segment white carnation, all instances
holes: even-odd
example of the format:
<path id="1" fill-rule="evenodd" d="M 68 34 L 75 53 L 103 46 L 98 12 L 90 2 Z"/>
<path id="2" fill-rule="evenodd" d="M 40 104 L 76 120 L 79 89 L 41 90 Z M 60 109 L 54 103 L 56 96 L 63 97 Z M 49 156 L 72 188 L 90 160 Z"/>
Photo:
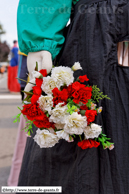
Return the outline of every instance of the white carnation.
<path id="1" fill-rule="evenodd" d="M 83 131 L 87 125 L 87 118 L 84 116 L 82 116 L 76 112 L 75 112 L 71 115 L 67 116 L 67 120 L 66 118 L 65 123 L 64 130 L 68 133 L 72 135 L 73 134 L 80 135 L 84 132 Z"/>
<path id="2" fill-rule="evenodd" d="M 34 140 L 40 147 L 41 148 L 46 148 L 53 147 L 57 142 L 58 144 L 59 139 L 58 139 L 57 135 L 51 133 L 47 130 L 42 130 L 38 129 L 36 132 L 36 135 L 34 136 Z"/>
<path id="3" fill-rule="evenodd" d="M 61 67 L 56 67 L 52 69 L 52 74 L 51 76 L 57 84 L 59 88 L 60 87 L 63 86 L 65 83 L 68 87 L 72 82 L 73 84 L 74 79 L 73 74 L 73 70 L 72 72 L 71 68 L 67 67 L 59 66 Z"/>
<path id="4" fill-rule="evenodd" d="M 51 112 L 51 115 L 49 119 L 50 122 L 59 123 L 64 123 L 67 115 L 68 115 L 67 110 L 68 110 L 67 106 L 61 106 L 65 103 L 58 103 L 55 107 Z"/>
<path id="5" fill-rule="evenodd" d="M 69 134 L 67 133 L 63 130 L 59 131 L 56 132 L 56 133 L 59 139 L 65 139 L 66 141 L 70 141 Z"/>
<path id="6" fill-rule="evenodd" d="M 92 139 L 96 138 L 100 135 L 102 130 L 101 126 L 98 125 L 93 123 L 92 122 L 91 126 L 87 126 L 84 131 L 85 138 L 88 139 Z"/>
<path id="7" fill-rule="evenodd" d="M 54 124 L 57 129 L 59 130 L 60 129 L 64 129 L 64 124 L 60 123 L 55 123 L 57 124 Z"/>
<path id="8" fill-rule="evenodd" d="M 32 74 L 33 78 L 38 78 L 42 76 L 42 74 L 37 71 L 33 71 Z"/>
<path id="9" fill-rule="evenodd" d="M 51 95 L 43 96 L 41 95 L 38 101 L 39 105 L 41 109 L 41 110 L 46 111 L 48 111 L 49 115 L 51 111 L 51 107 L 53 107 L 53 97 Z"/>
<path id="10" fill-rule="evenodd" d="M 72 67 L 73 72 L 74 71 L 78 70 L 82 70 L 82 68 L 79 62 L 75 62 L 73 66 Z"/>
<path id="11" fill-rule="evenodd" d="M 58 88 L 57 84 L 56 83 L 52 77 L 48 76 L 43 78 L 43 83 L 41 87 L 43 91 L 47 94 L 52 94 L 52 90 L 57 87 Z"/>

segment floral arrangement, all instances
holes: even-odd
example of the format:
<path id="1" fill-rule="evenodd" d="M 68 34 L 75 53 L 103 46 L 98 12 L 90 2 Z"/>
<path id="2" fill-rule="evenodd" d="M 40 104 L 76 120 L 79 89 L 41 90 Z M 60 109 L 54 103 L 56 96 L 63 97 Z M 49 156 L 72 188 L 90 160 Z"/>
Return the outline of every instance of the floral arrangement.
<path id="1" fill-rule="evenodd" d="M 82 69 L 79 62 L 77 62 L 70 68 L 61 66 L 52 68 L 50 75 L 47 75 L 47 70 L 43 69 L 38 72 L 38 64 L 36 64 L 36 67 L 32 74 L 35 79 L 35 83 L 30 92 L 25 92 L 27 96 L 24 101 L 23 110 L 22 108 L 21 113 L 16 116 L 16 120 L 14 122 L 18 121 L 22 113 L 28 120 L 25 129 L 28 133 L 29 137 L 33 133 L 32 126 L 33 124 L 38 128 L 34 137 L 34 141 L 42 148 L 48 148 L 53 146 L 58 143 L 60 139 L 64 139 L 68 142 L 73 142 L 76 137 L 79 136 L 80 140 L 77 145 L 83 149 L 98 147 L 101 143 L 104 149 L 109 148 L 110 150 L 114 148 L 114 143 L 109 142 L 110 138 L 107 138 L 105 134 L 102 133 L 102 127 L 94 123 L 96 116 L 102 112 L 102 107 L 97 107 L 96 102 L 99 102 L 99 100 L 105 98 L 110 99 L 107 95 L 103 95 L 103 94 L 98 87 L 94 85 L 90 86 L 83 83 L 89 81 L 87 75 L 81 76 L 76 80 L 75 80 L 73 75 L 76 70 Z"/>

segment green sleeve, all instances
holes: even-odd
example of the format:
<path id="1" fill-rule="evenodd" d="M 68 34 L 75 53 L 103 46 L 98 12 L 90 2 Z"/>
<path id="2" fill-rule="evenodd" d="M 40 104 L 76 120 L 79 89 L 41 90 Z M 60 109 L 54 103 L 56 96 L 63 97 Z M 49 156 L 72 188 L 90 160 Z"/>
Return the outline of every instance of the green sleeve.
<path id="1" fill-rule="evenodd" d="M 35 52 L 43 50 L 47 50 L 47 51 L 51 52 L 53 60 L 60 51 L 64 42 L 64 40 L 63 31 L 70 17 L 71 12 L 72 0 L 24 0 L 20 0 L 18 8 L 17 18 L 18 38 L 19 45 L 20 51 L 25 53 L 26 55 L 30 52 Z"/>
<path id="2" fill-rule="evenodd" d="M 75 4 L 80 0 L 73 0 L 73 4 Z"/>

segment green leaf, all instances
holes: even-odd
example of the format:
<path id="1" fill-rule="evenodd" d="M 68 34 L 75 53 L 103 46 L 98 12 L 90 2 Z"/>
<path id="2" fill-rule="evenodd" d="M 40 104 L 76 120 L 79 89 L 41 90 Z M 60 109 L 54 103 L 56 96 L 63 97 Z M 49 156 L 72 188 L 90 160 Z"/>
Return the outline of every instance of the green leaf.
<path id="1" fill-rule="evenodd" d="M 25 132 L 29 131 L 28 130 L 28 129 L 29 128 L 25 129 Z"/>
<path id="2" fill-rule="evenodd" d="M 108 148 L 113 144 L 115 144 L 108 141 L 109 140 L 112 138 L 107 138 L 105 134 L 101 133 L 102 134 L 98 137 L 98 141 L 101 142 L 102 145 L 104 149 L 107 148 Z"/>
<path id="3" fill-rule="evenodd" d="M 31 134 L 29 130 L 28 132 L 28 136 L 32 135 Z"/>
<path id="4" fill-rule="evenodd" d="M 28 92 L 23 90 L 22 92 L 28 95 L 32 96 L 34 94 L 32 92 Z"/>
<path id="5" fill-rule="evenodd" d="M 92 99 L 89 99 L 87 104 L 86 105 L 90 110 L 91 108 L 91 104 L 96 102 Z"/>
<path id="6" fill-rule="evenodd" d="M 20 113 L 15 116 L 13 116 L 13 118 L 17 118 L 12 122 L 15 123 L 20 122 L 20 119 L 21 113 Z M 21 110 L 19 107 L 18 108 Z"/>
<path id="7" fill-rule="evenodd" d="M 75 112 L 77 112 L 75 111 L 79 108 L 74 104 L 73 100 L 69 101 L 69 103 L 67 105 L 68 109 L 67 112 L 69 112 L 71 114 Z"/>
<path id="8" fill-rule="evenodd" d="M 72 136 L 69 135 L 70 141 L 72 141 Z"/>
<path id="9" fill-rule="evenodd" d="M 105 98 L 111 100 L 108 96 L 103 94 L 104 93 L 99 91 L 101 90 L 96 86 L 98 85 L 93 85 L 92 88 L 92 96 L 93 100 L 97 101 L 98 103 L 100 99 L 101 100 Z"/>
<path id="10" fill-rule="evenodd" d="M 46 113 L 46 116 L 49 117 L 49 113 Z"/>
<path id="11" fill-rule="evenodd" d="M 87 110 L 81 110 L 80 113 L 83 117 L 84 116 L 86 111 Z"/>
<path id="12" fill-rule="evenodd" d="M 32 127 L 33 123 L 34 122 L 29 120 L 25 122 L 27 123 L 25 124 L 27 124 L 25 128 L 22 130 L 25 130 L 26 133 L 28 130 L 28 133 L 33 133 Z"/>
<path id="13" fill-rule="evenodd" d="M 13 122 L 13 123 L 17 123 L 17 119 L 16 118 Z"/>
<path id="14" fill-rule="evenodd" d="M 80 134 L 79 137 L 82 142 L 82 138 Z"/>

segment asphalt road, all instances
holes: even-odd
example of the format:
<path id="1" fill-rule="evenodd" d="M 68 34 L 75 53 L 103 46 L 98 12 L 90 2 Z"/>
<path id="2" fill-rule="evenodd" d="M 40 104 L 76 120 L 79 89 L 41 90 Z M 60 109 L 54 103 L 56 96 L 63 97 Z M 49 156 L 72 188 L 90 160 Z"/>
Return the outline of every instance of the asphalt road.
<path id="1" fill-rule="evenodd" d="M 13 153 L 15 145 L 16 137 L 17 135 L 18 123 L 13 123 L 13 120 L 15 119 L 11 118 L 19 113 L 18 106 L 21 107 L 22 104 L 21 103 L 20 94 L 18 93 L 10 93 L 7 88 L 7 74 L 4 74 L 3 77 L 0 73 L 0 194 L 1 192 L 1 186 L 6 186 L 7 184 L 7 180 L 10 172 L 10 168 L 11 166 Z"/>

